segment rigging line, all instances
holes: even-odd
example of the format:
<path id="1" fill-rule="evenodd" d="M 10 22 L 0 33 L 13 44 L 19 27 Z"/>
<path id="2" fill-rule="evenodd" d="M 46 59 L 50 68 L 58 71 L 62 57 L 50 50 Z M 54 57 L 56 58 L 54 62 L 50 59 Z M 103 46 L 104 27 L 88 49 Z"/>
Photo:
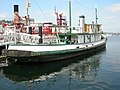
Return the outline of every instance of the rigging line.
<path id="1" fill-rule="evenodd" d="M 35 3 L 44 16 L 47 21 L 48 21 L 48 19 L 46 15 L 45 15 L 43 11 L 38 4 L 36 0 L 34 0 L 35 2 Z"/>
<path id="2" fill-rule="evenodd" d="M 0 17 L 0 19 L 8 19 L 13 20 L 13 18 L 12 18 Z"/>
<path id="3" fill-rule="evenodd" d="M 88 7 L 80 3 L 79 1 L 75 0 L 75 1 L 78 5 L 90 10 L 94 8 L 92 8 Z"/>

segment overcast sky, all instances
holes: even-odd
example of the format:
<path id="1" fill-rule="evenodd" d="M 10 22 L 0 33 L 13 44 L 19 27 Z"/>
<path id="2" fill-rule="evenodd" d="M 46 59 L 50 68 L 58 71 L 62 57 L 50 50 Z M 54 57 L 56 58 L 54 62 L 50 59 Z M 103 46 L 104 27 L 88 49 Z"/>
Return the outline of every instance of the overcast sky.
<path id="1" fill-rule="evenodd" d="M 72 2 L 72 26 L 77 26 L 78 24 L 78 17 L 81 15 L 85 15 L 86 23 L 92 23 L 90 22 L 95 21 L 95 7 L 97 7 L 98 11 L 98 22 L 102 24 L 102 30 L 106 32 L 120 32 L 120 0 L 71 0 Z M 68 12 L 68 1 L 70 0 L 29 0 L 30 4 L 31 2 L 31 8 L 30 6 L 29 11 L 30 17 L 34 18 L 36 21 L 43 22 L 51 22 L 56 23 L 56 17 L 54 11 L 55 6 L 56 8 L 56 9 L 59 13 L 63 13 L 67 18 L 67 21 L 69 21 Z M 13 14 L 14 8 L 13 10 L 13 5 L 19 5 L 19 15 L 21 16 L 25 16 L 26 14 L 25 8 L 26 6 L 25 1 L 27 0 L 1 0 L 0 7 L 0 19 L 13 19 Z"/>

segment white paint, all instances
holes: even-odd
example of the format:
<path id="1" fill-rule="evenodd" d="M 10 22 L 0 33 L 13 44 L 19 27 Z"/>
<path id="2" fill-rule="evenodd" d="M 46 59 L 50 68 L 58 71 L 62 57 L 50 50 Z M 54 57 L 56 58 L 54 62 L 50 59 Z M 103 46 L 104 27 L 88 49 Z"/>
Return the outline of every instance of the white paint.
<path id="1" fill-rule="evenodd" d="M 78 43 L 84 43 L 84 35 L 79 35 L 78 38 Z"/>
<path id="2" fill-rule="evenodd" d="M 84 48 L 84 46 L 82 45 L 62 45 L 58 46 L 9 46 L 8 50 L 19 50 L 30 51 L 37 52 L 50 51 L 54 51 L 63 50 L 76 49 L 77 47 Z"/>
<path id="3" fill-rule="evenodd" d="M 84 33 L 85 21 L 84 15 L 83 17 L 80 17 L 79 20 L 80 29 L 80 33 Z"/>
<path id="4" fill-rule="evenodd" d="M 94 45 L 98 45 L 101 44 L 105 42 L 106 38 L 104 39 L 103 39 L 99 41 L 85 44 L 78 44 L 64 45 L 55 45 L 51 46 L 53 45 L 48 46 L 50 45 L 44 46 L 46 45 L 41 46 L 37 46 L 33 45 L 29 46 L 9 46 L 8 50 L 17 50 L 30 51 L 37 52 L 50 51 L 58 51 L 65 50 L 76 49 L 77 47 L 82 48 L 90 48 L 96 46 Z"/>

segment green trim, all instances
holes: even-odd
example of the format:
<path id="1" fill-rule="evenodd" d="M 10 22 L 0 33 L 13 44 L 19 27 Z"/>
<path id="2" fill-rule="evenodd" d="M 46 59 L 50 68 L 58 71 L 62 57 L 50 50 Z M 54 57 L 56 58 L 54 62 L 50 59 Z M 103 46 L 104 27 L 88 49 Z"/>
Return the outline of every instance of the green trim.
<path id="1" fill-rule="evenodd" d="M 84 35 L 92 35 L 99 34 L 103 34 L 101 33 L 62 33 L 57 35 L 62 36 L 71 36 Z M 53 34 L 56 35 L 58 34 Z"/>
<path id="2" fill-rule="evenodd" d="M 20 43 L 18 44 L 12 44 L 9 46 L 57 46 L 70 45 L 80 45 L 78 44 L 39 44 L 35 45 L 25 44 Z"/>
<path id="3" fill-rule="evenodd" d="M 38 52 L 31 52 L 31 55 L 35 56 L 38 55 L 46 55 L 59 54 L 64 54 L 68 53 L 77 52 L 85 49 L 83 48 L 78 48 L 74 49 L 64 50 L 50 51 Z"/>

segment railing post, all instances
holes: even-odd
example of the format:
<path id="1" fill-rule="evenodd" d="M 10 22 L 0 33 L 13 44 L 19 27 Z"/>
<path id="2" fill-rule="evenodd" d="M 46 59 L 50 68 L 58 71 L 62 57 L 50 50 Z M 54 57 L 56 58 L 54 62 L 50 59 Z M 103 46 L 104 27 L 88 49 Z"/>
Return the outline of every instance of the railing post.
<path id="1" fill-rule="evenodd" d="M 43 42 L 42 37 L 42 26 L 40 26 L 39 29 L 39 37 L 40 35 L 39 43 L 42 43 Z"/>
<path id="2" fill-rule="evenodd" d="M 32 27 L 29 27 L 29 34 L 32 34 Z"/>

